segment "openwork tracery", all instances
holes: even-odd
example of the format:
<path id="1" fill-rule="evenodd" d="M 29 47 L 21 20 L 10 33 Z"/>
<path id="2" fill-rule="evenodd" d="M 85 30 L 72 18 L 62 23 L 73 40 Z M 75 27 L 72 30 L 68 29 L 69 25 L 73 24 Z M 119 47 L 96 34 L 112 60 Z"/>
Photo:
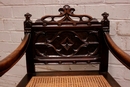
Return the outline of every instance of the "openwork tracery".
<path id="1" fill-rule="evenodd" d="M 50 25 L 56 25 L 60 26 L 68 24 L 67 25 L 69 24 L 73 26 L 80 25 L 80 24 L 84 24 L 89 25 L 91 20 L 92 20 L 92 17 L 88 15 L 78 15 L 74 14 L 75 9 L 70 7 L 69 5 L 65 5 L 64 7 L 59 9 L 60 14 L 58 15 L 50 15 L 42 17 L 41 20 L 43 21 L 43 25 L 45 26 Z"/>

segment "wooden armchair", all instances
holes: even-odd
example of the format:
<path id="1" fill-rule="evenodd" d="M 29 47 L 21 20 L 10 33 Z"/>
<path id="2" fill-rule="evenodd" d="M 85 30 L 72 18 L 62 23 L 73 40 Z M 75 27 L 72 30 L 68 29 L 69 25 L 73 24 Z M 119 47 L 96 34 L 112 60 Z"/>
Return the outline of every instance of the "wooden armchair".
<path id="1" fill-rule="evenodd" d="M 58 15 L 53 15 L 45 16 L 40 19 L 39 19 L 34 23 L 30 20 L 31 14 L 27 13 L 28 14 L 25 14 L 26 19 L 24 23 L 25 36 L 23 40 L 17 49 L 4 59 L 5 60 L 0 61 L 0 74 L 1 76 L 9 70 L 22 56 L 26 51 L 26 54 L 27 73 L 20 82 L 17 86 L 18 87 L 120 87 L 119 85 L 108 72 L 108 51 L 110 50 L 116 58 L 128 68 L 130 69 L 130 56 L 125 53 L 114 43 L 109 35 L 109 22 L 108 18 L 109 14 L 105 12 L 105 13 L 102 14 L 103 18 L 100 23 L 97 19 L 95 19 L 88 15 L 75 15 L 74 13 L 75 9 L 70 7 L 69 5 L 65 5 L 64 7 L 59 9 L 60 14 Z M 99 64 L 99 69 L 97 70 L 71 71 L 45 71 L 39 72 L 35 70 L 37 64 L 44 65 L 55 65 L 53 66 L 60 65 L 65 65 L 69 64 L 70 65 L 95 64 Z"/>

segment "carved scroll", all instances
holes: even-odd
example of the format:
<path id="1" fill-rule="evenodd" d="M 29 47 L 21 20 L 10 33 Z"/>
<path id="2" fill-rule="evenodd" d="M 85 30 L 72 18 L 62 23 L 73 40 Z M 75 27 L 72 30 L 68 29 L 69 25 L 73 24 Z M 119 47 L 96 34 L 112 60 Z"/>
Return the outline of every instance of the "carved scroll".
<path id="1" fill-rule="evenodd" d="M 58 25 L 56 26 L 69 25 L 67 24 L 74 26 L 78 25 L 83 24 L 89 25 L 91 20 L 92 20 L 92 17 L 88 15 L 75 15 L 74 13 L 75 9 L 70 7 L 69 5 L 65 5 L 64 7 L 59 9 L 60 14 L 58 15 L 51 15 L 42 17 L 41 20 L 43 21 L 43 25 L 45 26 L 50 25 Z M 48 19 L 50 20 L 47 20 Z"/>

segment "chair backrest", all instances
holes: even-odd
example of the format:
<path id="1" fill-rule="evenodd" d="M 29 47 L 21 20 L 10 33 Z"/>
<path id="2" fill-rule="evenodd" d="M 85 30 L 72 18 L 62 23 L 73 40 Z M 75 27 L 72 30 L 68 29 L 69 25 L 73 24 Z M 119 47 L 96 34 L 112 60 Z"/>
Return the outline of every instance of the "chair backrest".
<path id="1" fill-rule="evenodd" d="M 102 14 L 104 19 L 100 22 L 96 19 L 88 15 L 75 15 L 74 13 L 75 9 L 70 7 L 69 5 L 65 5 L 64 7 L 59 9 L 60 14 L 58 15 L 51 15 L 45 16 L 40 19 L 39 19 L 34 23 L 30 20 L 31 14 L 27 13 L 28 14 L 25 14 L 26 19 L 24 23 L 25 33 L 31 33 L 31 37 L 29 45 L 26 52 L 27 68 L 28 73 L 34 73 L 35 71 L 35 63 L 44 64 L 61 64 L 59 65 L 66 64 L 79 64 L 84 62 L 85 63 L 98 63 L 100 64 L 99 69 L 100 72 L 107 72 L 108 66 L 108 51 L 103 35 L 104 30 L 108 30 L 106 29 L 109 28 L 109 23 L 108 18 L 107 20 L 108 14 L 106 13 Z"/>

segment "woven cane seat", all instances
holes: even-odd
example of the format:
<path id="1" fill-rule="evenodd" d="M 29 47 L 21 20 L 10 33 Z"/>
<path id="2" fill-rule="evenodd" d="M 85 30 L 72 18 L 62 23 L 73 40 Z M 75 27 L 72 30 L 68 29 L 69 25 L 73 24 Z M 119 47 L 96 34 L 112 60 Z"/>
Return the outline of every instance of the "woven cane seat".
<path id="1" fill-rule="evenodd" d="M 27 85 L 26 87 L 111 87 L 104 77 L 101 75 L 91 75 L 89 76 L 36 76 L 32 77 L 30 81 Z"/>

